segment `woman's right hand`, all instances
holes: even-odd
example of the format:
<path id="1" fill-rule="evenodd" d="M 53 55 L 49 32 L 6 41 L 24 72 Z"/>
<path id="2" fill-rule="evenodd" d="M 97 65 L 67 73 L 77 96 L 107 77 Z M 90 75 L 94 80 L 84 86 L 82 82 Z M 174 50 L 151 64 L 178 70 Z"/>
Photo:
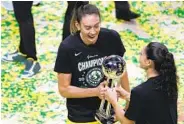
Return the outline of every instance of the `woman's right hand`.
<path id="1" fill-rule="evenodd" d="M 105 99 L 112 104 L 117 102 L 118 100 L 117 92 L 116 92 L 115 88 L 108 88 L 106 92 L 105 93 Z"/>
<path id="2" fill-rule="evenodd" d="M 126 90 L 121 87 L 116 87 L 116 91 L 119 97 L 123 98 L 121 99 L 129 100 L 130 96 L 130 93 L 126 91 Z"/>

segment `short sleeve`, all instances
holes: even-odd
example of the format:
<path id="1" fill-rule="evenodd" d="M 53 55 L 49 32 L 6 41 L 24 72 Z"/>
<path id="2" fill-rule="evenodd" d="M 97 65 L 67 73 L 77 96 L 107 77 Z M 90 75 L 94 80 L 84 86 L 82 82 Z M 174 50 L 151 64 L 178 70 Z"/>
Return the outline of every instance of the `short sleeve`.
<path id="1" fill-rule="evenodd" d="M 115 38 L 114 40 L 116 41 L 115 44 L 116 42 L 115 46 L 116 44 L 116 51 L 117 53 L 116 54 L 123 57 L 125 52 L 126 52 L 126 50 L 124 46 L 120 36 L 117 31 L 112 30 L 112 32 Z"/>
<path id="2" fill-rule="evenodd" d="M 129 106 L 126 112 L 125 113 L 125 117 L 126 117 L 130 120 L 136 121 L 140 116 L 141 112 L 141 99 L 139 94 L 138 96 L 138 92 L 137 94 L 136 90 L 133 89 L 131 92 L 130 101 Z"/>
<path id="3" fill-rule="evenodd" d="M 69 53 L 69 49 L 65 47 L 61 44 L 58 50 L 57 56 L 55 64 L 54 71 L 60 73 L 71 73 L 71 59 Z"/>

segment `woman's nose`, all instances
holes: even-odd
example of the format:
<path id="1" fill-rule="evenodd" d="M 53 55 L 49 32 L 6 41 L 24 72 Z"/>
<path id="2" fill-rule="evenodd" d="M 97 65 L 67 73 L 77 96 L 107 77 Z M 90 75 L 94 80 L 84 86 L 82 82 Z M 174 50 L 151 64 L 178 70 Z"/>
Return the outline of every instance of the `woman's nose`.
<path id="1" fill-rule="evenodd" d="M 96 34 L 96 31 L 93 27 L 90 32 L 92 34 Z"/>

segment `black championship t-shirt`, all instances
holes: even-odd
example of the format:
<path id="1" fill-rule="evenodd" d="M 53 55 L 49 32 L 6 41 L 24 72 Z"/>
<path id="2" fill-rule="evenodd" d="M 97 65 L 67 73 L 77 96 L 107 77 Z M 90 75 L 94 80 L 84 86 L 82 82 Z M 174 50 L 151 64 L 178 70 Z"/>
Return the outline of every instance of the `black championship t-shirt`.
<path id="1" fill-rule="evenodd" d="M 123 45 L 119 35 L 116 31 L 107 29 L 101 28 L 98 39 L 96 43 L 92 45 L 85 45 L 81 39 L 79 33 L 74 34 L 76 35 L 71 35 L 68 37 L 60 44 L 56 61 L 54 71 L 58 72 L 59 73 L 70 73 L 72 74 L 71 85 L 74 86 L 82 88 L 93 88 L 98 86 L 104 79 L 104 74 L 103 74 L 101 66 L 103 61 L 106 56 L 113 55 L 118 55 L 123 56 L 125 52 L 125 49 Z M 95 121 L 94 116 L 95 112 L 99 107 L 101 100 L 97 97 L 92 97 L 90 98 L 67 98 L 67 102 L 68 116 L 69 119 L 74 122 L 88 122 Z"/>
<path id="2" fill-rule="evenodd" d="M 176 124 L 177 120 L 177 105 L 175 100 L 171 102 L 168 102 L 168 98 L 166 94 L 163 91 L 159 90 L 159 86 L 157 82 L 157 81 L 162 80 L 160 76 L 156 77 L 154 77 L 147 80 L 147 81 L 140 85 L 134 88 L 131 92 L 131 96 L 130 100 L 129 107 L 125 113 L 125 117 L 136 122 L 136 124 Z"/>

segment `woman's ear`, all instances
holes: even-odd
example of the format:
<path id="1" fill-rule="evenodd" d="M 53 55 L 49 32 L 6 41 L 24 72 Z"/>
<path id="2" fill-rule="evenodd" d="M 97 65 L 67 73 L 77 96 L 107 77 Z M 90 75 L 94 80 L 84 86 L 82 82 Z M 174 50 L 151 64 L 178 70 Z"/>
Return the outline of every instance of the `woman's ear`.
<path id="1" fill-rule="evenodd" d="M 80 31 L 80 24 L 76 21 L 75 20 L 75 25 L 78 31 Z"/>
<path id="2" fill-rule="evenodd" d="M 149 67 L 153 67 L 153 61 L 149 59 L 147 62 L 147 66 Z"/>

